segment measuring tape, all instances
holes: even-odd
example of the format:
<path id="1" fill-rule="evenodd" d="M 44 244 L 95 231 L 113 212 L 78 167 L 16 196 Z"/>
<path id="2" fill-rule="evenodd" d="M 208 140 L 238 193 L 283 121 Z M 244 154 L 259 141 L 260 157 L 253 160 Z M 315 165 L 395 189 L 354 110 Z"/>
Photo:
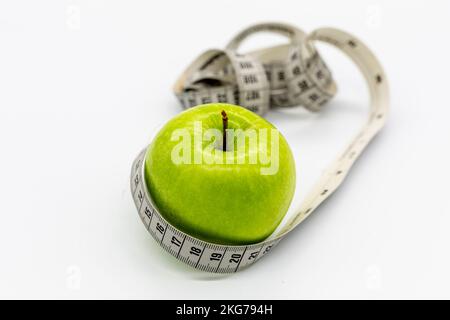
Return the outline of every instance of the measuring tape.
<path id="1" fill-rule="evenodd" d="M 223 102 L 240 105 L 262 115 L 273 107 L 288 107 L 301 105 L 312 111 L 319 111 L 327 101 L 336 94 L 336 86 L 328 68 L 313 45 L 314 41 L 322 41 L 335 46 L 348 55 L 357 65 L 366 79 L 370 91 L 371 105 L 368 121 L 339 157 L 330 165 L 309 193 L 298 210 L 287 222 L 281 230 L 264 241 L 249 245 L 223 245 L 211 243 L 198 239 L 179 230 L 170 224 L 157 209 L 147 188 L 144 178 L 146 147 L 134 161 L 131 174 L 131 191 L 142 222 L 153 237 L 164 249 L 178 259 L 199 270 L 216 273 L 232 273 L 251 265 L 263 257 L 291 231 L 304 220 L 326 199 L 336 190 L 345 178 L 354 162 L 385 123 L 389 101 L 388 86 L 383 69 L 371 51 L 360 41 L 348 33 L 332 28 L 324 28 L 316 30 L 308 35 L 293 26 L 276 23 L 266 23 L 252 26 L 244 30 L 232 39 L 225 50 L 208 50 L 196 59 L 187 69 L 176 82 L 174 90 L 182 105 L 186 108 L 206 103 Z M 259 50 L 246 54 L 238 53 L 237 49 L 243 40 L 256 32 L 274 32 L 287 36 L 290 40 L 289 44 Z"/>

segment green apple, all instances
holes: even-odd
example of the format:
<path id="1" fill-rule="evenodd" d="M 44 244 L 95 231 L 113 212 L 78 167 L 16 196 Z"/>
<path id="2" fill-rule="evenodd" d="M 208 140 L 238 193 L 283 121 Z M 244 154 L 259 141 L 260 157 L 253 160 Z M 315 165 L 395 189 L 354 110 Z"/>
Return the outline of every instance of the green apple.
<path id="1" fill-rule="evenodd" d="M 198 106 L 182 112 L 167 123 L 156 135 L 147 151 L 145 165 L 145 177 L 147 186 L 155 204 L 164 218 L 180 230 L 200 239 L 219 244 L 231 244 L 238 245 L 256 243 L 268 237 L 277 227 L 287 212 L 295 190 L 295 163 L 288 143 L 275 127 L 263 118 L 245 108 L 228 104 L 215 103 Z"/>

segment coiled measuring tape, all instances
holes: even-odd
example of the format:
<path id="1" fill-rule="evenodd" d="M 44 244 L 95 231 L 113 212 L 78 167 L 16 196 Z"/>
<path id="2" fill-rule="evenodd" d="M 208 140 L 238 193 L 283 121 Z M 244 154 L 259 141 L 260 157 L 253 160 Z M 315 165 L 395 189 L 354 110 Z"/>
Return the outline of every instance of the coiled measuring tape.
<path id="1" fill-rule="evenodd" d="M 323 106 L 336 92 L 336 87 L 329 70 L 313 45 L 313 41 L 322 41 L 335 46 L 348 55 L 357 65 L 366 79 L 370 91 L 371 105 L 368 121 L 339 157 L 330 165 L 306 197 L 301 206 L 278 233 L 259 243 L 248 245 L 223 245 L 211 243 L 198 239 L 179 230 L 166 221 L 156 207 L 144 181 L 144 168 L 146 149 L 141 152 L 133 163 L 131 178 L 131 191 L 142 222 L 153 237 L 164 249 L 178 259 L 193 267 L 204 271 L 218 273 L 229 273 L 238 271 L 251 265 L 263 257 L 291 231 L 304 220 L 326 199 L 336 190 L 345 178 L 354 162 L 385 123 L 388 110 L 388 86 L 383 69 L 371 51 L 360 41 L 348 33 L 332 28 L 321 28 L 307 35 L 300 30 L 290 25 L 275 23 L 267 23 L 253 26 L 244 30 L 231 40 L 225 50 L 208 50 L 194 61 L 176 82 L 175 93 L 185 108 L 212 102 L 226 102 L 240 105 L 260 114 L 264 114 L 270 107 L 287 107 L 301 105 L 312 111 L 319 111 Z M 286 36 L 291 40 L 289 44 L 260 50 L 247 54 L 239 54 L 237 50 L 241 42 L 251 34 L 263 31 L 275 32 Z"/>

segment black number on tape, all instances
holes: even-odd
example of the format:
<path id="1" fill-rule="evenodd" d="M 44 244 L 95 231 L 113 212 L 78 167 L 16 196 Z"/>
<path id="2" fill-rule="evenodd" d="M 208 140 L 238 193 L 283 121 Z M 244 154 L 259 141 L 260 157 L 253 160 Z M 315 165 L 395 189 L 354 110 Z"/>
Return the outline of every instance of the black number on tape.
<path id="1" fill-rule="evenodd" d="M 244 75 L 244 81 L 246 84 L 257 83 L 258 81 L 257 77 L 255 75 L 249 74 L 251 75 Z"/>
<path id="2" fill-rule="evenodd" d="M 139 168 L 141 164 L 141 160 L 140 160 L 138 161 L 137 161 L 135 166 L 135 170 L 136 172 Z"/>
<path id="3" fill-rule="evenodd" d="M 162 235 L 164 233 L 164 229 L 165 229 L 158 221 L 156 228 Z"/>
<path id="4" fill-rule="evenodd" d="M 248 258 L 248 260 L 256 259 L 259 253 L 259 251 L 255 251 L 257 252 L 252 252 Z"/>
<path id="5" fill-rule="evenodd" d="M 229 261 L 231 263 L 239 263 L 240 257 L 241 259 L 241 254 L 232 254 L 231 256 L 231 260 L 230 258 Z"/>
<path id="6" fill-rule="evenodd" d="M 246 62 L 241 62 L 240 65 L 242 69 L 248 69 L 253 67 L 252 63 L 248 61 L 244 61 Z"/>
<path id="7" fill-rule="evenodd" d="M 179 247 L 181 245 L 181 241 L 174 236 L 173 236 L 171 240 L 171 243 L 174 244 L 174 245 Z"/>
<path id="8" fill-rule="evenodd" d="M 218 102 L 227 102 L 227 95 L 225 94 L 218 94 L 217 96 Z"/>
<path id="9" fill-rule="evenodd" d="M 202 104 L 204 104 L 211 103 L 212 101 L 210 97 L 204 97 L 200 100 L 202 100 Z"/>
<path id="10" fill-rule="evenodd" d="M 220 253 L 212 253 L 210 259 L 212 261 L 220 261 L 222 257 L 222 254 Z"/>
<path id="11" fill-rule="evenodd" d="M 191 247 L 190 254 L 197 256 L 199 256 L 202 251 L 200 248 L 195 247 Z"/>
<path id="12" fill-rule="evenodd" d="M 151 218 L 152 214 L 151 209 L 150 211 L 149 207 L 146 206 L 144 210 L 145 215 L 149 218 Z"/>
<path id="13" fill-rule="evenodd" d="M 194 99 L 189 99 L 188 104 L 189 102 L 190 107 L 196 106 L 197 105 L 197 101 Z"/>
<path id="14" fill-rule="evenodd" d="M 319 98 L 319 96 L 315 93 L 314 93 L 309 96 L 310 100 L 314 102 L 318 100 Z"/>
<path id="15" fill-rule="evenodd" d="M 322 79 L 324 76 L 323 72 L 321 71 L 323 70 L 319 70 L 318 72 L 317 70 L 316 76 L 318 79 Z"/>
<path id="16" fill-rule="evenodd" d="M 260 98 L 260 93 L 257 91 L 249 91 L 246 96 L 246 100 L 256 100 Z"/>
<path id="17" fill-rule="evenodd" d="M 303 80 L 299 82 L 298 85 L 302 92 L 308 89 L 309 86 L 308 85 L 307 81 Z"/>
<path id="18" fill-rule="evenodd" d="M 272 247 L 272 245 L 270 245 L 266 247 L 263 253 L 264 254 L 268 253 L 271 249 Z"/>

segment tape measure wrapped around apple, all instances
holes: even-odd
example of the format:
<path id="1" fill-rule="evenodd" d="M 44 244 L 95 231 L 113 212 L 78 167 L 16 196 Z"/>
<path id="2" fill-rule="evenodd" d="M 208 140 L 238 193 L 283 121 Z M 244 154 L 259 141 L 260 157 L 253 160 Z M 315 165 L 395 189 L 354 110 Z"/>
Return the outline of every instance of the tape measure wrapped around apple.
<path id="1" fill-rule="evenodd" d="M 175 83 L 175 93 L 186 110 L 167 123 L 154 138 L 151 144 L 140 153 L 133 164 L 131 176 L 132 195 L 143 223 L 155 240 L 167 251 L 180 260 L 195 268 L 209 272 L 226 273 L 235 272 L 251 265 L 267 254 L 277 243 L 316 209 L 341 184 L 354 162 L 385 123 L 388 109 L 388 87 L 383 69 L 371 51 L 360 41 L 348 33 L 332 28 L 319 29 L 308 35 L 293 26 L 277 23 L 266 23 L 249 27 L 232 39 L 225 50 L 208 50 L 197 58 Z M 326 102 L 336 94 L 336 87 L 329 70 L 313 45 L 313 41 L 322 41 L 334 45 L 345 53 L 357 64 L 367 81 L 371 97 L 371 106 L 368 121 L 339 157 L 328 168 L 307 196 L 302 205 L 277 234 L 273 234 L 288 210 L 295 188 L 295 165 L 289 145 L 276 128 L 260 116 L 273 107 L 288 107 L 301 105 L 312 111 L 320 111 Z M 276 32 L 290 38 L 290 44 L 267 48 L 244 54 L 236 52 L 240 43 L 250 35 L 261 31 Z"/>

